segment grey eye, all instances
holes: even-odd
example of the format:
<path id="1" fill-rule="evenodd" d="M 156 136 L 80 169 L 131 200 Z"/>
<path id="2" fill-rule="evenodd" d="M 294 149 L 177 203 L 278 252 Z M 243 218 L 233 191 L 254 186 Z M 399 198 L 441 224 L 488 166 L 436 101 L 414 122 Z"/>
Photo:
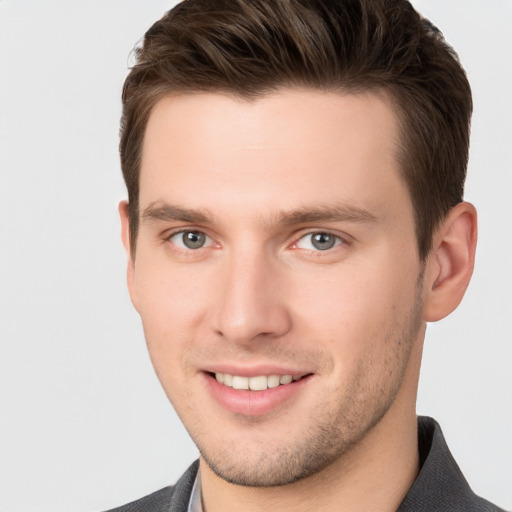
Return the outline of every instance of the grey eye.
<path id="1" fill-rule="evenodd" d="M 199 249 L 204 247 L 212 243 L 212 240 L 204 233 L 200 231 L 189 230 L 187 231 L 182 231 L 174 233 L 169 239 L 172 244 L 181 249 Z"/>
<path id="2" fill-rule="evenodd" d="M 324 251 L 331 249 L 336 246 L 340 245 L 344 242 L 340 237 L 328 232 L 320 232 L 316 232 L 310 233 L 302 237 L 297 243 L 297 247 L 303 249 L 309 250 Z"/>
<path id="3" fill-rule="evenodd" d="M 319 250 L 327 250 L 332 248 L 336 243 L 337 237 L 331 234 L 327 233 L 315 233 L 311 235 L 311 242 L 314 247 Z"/>
<path id="4" fill-rule="evenodd" d="M 203 247 L 206 241 L 206 237 L 204 233 L 196 231 L 187 231 L 182 233 L 182 239 L 184 246 L 190 249 L 197 249 Z"/>

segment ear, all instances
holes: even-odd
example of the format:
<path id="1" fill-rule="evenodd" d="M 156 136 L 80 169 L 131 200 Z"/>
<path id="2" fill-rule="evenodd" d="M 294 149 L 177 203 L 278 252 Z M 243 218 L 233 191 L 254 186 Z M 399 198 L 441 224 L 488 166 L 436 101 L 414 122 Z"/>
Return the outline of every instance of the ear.
<path id="1" fill-rule="evenodd" d="M 453 312 L 461 301 L 467 288 L 473 271 L 474 265 L 477 235 L 477 216 L 475 207 L 465 201 L 452 208 L 434 235 L 432 252 L 428 257 L 425 271 L 424 286 L 425 297 L 423 311 L 423 317 L 425 321 L 430 322 L 438 321 Z"/>
<path id="2" fill-rule="evenodd" d="M 119 203 L 118 207 L 121 223 L 121 236 L 123 245 L 127 255 L 127 282 L 129 292 L 132 302 L 137 310 L 136 302 L 135 281 L 135 264 L 131 248 L 130 224 L 128 210 L 128 202 L 124 200 Z"/>

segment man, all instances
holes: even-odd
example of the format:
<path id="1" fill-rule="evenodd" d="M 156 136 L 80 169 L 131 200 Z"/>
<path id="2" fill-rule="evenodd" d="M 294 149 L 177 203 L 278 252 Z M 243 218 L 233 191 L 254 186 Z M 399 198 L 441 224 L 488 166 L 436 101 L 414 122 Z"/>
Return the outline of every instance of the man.
<path id="1" fill-rule="evenodd" d="M 231 0 L 188 0 L 178 5 L 149 30 L 124 88 L 120 150 L 130 200 L 119 205 L 128 259 L 128 284 L 132 301 L 141 316 L 152 362 L 166 393 L 202 455 L 176 484 L 116 510 L 237 510 L 252 511 L 275 506 L 282 510 L 500 510 L 473 494 L 449 452 L 438 425 L 432 419 L 416 417 L 415 402 L 426 323 L 439 320 L 453 311 L 462 299 L 472 273 L 476 241 L 476 211 L 462 199 L 468 149 L 472 97 L 464 71 L 438 31 L 402 0 Z"/>

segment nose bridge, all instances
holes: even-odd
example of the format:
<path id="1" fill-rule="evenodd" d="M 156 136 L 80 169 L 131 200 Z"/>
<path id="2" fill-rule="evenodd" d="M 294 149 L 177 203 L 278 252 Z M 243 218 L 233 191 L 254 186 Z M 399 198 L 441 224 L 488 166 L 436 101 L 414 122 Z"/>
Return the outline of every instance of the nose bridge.
<path id="1" fill-rule="evenodd" d="M 290 321 L 285 298 L 281 292 L 280 281 L 280 271 L 278 263 L 262 249 L 258 250 L 245 248 L 232 251 L 223 263 L 220 290 L 216 307 L 216 314 L 215 329 L 225 338 L 238 343 L 246 343 L 262 335 L 276 337 L 284 334 L 290 327 Z"/>

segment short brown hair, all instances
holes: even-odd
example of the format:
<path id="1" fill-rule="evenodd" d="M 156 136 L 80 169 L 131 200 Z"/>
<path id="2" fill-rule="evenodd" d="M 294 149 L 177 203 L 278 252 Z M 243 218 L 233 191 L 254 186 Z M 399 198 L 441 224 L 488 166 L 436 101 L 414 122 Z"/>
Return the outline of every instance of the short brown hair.
<path id="1" fill-rule="evenodd" d="M 137 61 L 124 83 L 120 149 L 122 170 L 128 190 L 131 242 L 134 255 L 138 226 L 139 178 L 143 138 L 151 109 L 159 99 L 170 93 L 223 92 L 251 100 L 284 87 L 302 87 L 341 92 L 384 91 L 392 98 L 400 124 L 400 161 L 402 174 L 412 198 L 420 259 L 424 259 L 431 249 L 433 232 L 451 207 L 462 201 L 468 154 L 472 101 L 469 83 L 455 53 L 435 27 L 415 11 L 407 0 L 184 0 L 152 26 L 145 35 L 142 47 L 136 50 Z"/>

